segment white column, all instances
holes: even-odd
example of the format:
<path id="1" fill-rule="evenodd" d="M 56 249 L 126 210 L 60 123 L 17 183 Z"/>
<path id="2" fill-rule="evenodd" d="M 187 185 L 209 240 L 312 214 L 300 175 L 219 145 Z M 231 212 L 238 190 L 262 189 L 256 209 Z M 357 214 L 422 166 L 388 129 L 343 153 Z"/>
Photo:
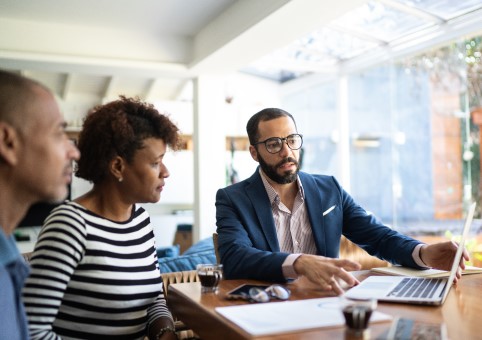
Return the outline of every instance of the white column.
<path id="1" fill-rule="evenodd" d="M 339 167 L 341 174 L 340 182 L 345 190 L 350 191 L 351 180 L 350 169 L 350 146 L 349 123 L 348 100 L 348 82 L 347 75 L 341 73 L 338 79 L 338 110 L 340 138 L 339 148 L 338 151 L 340 155 L 339 159 L 340 163 Z"/>
<path id="2" fill-rule="evenodd" d="M 225 103 L 223 81 L 220 76 L 201 76 L 194 80 L 193 123 L 194 179 L 194 210 L 193 243 L 201 239 L 211 236 L 216 229 L 215 208 L 215 196 L 218 189 L 226 186 L 226 177 L 225 158 L 226 150 L 225 145 L 226 135 L 224 111 Z"/>

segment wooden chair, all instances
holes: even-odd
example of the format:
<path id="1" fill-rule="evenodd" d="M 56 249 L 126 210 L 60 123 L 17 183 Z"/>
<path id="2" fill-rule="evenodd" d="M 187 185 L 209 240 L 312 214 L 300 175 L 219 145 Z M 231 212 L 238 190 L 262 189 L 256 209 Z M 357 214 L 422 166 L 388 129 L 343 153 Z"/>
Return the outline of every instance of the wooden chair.
<path id="1" fill-rule="evenodd" d="M 217 264 L 220 264 L 220 258 L 218 250 L 218 235 L 215 231 L 212 236 L 213 238 L 213 242 L 214 248 Z"/>
<path id="2" fill-rule="evenodd" d="M 164 295 L 167 302 L 168 296 L 168 288 L 171 283 L 176 283 L 199 282 L 199 278 L 195 269 L 189 271 L 182 271 L 165 273 L 161 273 L 161 277 L 163 282 L 163 289 Z M 173 316 L 175 323 L 176 332 L 178 339 L 199 339 L 199 337 L 180 320 L 176 319 L 175 314 Z"/>
<path id="3" fill-rule="evenodd" d="M 164 289 L 164 295 L 167 301 L 168 288 L 170 284 L 175 283 L 176 283 L 199 282 L 199 278 L 197 274 L 196 270 L 192 270 L 188 271 L 182 271 L 165 273 L 161 273 Z"/>
<path id="4" fill-rule="evenodd" d="M 383 267 L 390 266 L 389 262 L 382 260 L 370 255 L 364 250 L 343 236 L 342 235 L 340 245 L 340 258 L 347 259 L 360 263 L 362 267 L 361 270 L 367 270 L 376 267 Z"/>
<path id="5" fill-rule="evenodd" d="M 390 265 L 387 261 L 381 260 L 375 257 L 370 255 L 364 250 L 343 236 L 342 235 L 340 245 L 340 258 L 344 258 L 355 261 L 361 264 L 362 270 L 369 269 L 376 267 L 385 267 Z M 220 262 L 220 258 L 218 250 L 218 234 L 213 232 L 213 242 L 216 258 L 218 265 Z"/>

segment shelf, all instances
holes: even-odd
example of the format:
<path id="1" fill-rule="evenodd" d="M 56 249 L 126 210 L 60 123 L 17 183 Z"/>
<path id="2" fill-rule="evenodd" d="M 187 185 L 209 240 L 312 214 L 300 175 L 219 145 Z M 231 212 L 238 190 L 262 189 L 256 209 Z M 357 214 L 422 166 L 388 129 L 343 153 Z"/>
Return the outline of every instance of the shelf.
<path id="1" fill-rule="evenodd" d="M 69 139 L 76 140 L 77 140 L 79 134 L 81 130 L 81 127 L 67 127 L 65 131 Z"/>
<path id="2" fill-rule="evenodd" d="M 230 152 L 232 143 L 234 144 L 234 150 L 237 151 L 248 151 L 249 149 L 249 141 L 248 137 L 240 136 L 227 136 L 226 139 L 226 150 Z M 181 150 L 193 150 L 193 146 L 192 135 L 182 135 L 183 142 L 182 145 Z"/>
<path id="3" fill-rule="evenodd" d="M 240 136 L 226 136 L 226 150 L 230 152 L 232 142 L 234 142 L 234 149 L 237 151 L 249 151 L 249 141 L 248 137 Z M 181 146 L 180 150 L 193 150 L 193 144 L 192 135 L 181 135 L 182 143 L 181 141 Z M 69 127 L 66 129 L 66 133 L 69 138 L 76 141 L 81 130 L 81 128 L 79 127 Z"/>

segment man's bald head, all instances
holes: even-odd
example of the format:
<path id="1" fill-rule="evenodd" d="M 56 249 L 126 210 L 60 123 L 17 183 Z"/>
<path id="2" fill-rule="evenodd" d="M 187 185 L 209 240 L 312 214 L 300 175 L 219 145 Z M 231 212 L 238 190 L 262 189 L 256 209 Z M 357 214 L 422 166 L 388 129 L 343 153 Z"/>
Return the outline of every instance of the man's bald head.
<path id="1" fill-rule="evenodd" d="M 0 70 L 0 121 L 3 121 L 11 125 L 15 128 L 21 131 L 30 123 L 34 123 L 29 116 L 36 100 L 38 92 L 51 92 L 41 84 L 33 80 L 11 72 Z"/>

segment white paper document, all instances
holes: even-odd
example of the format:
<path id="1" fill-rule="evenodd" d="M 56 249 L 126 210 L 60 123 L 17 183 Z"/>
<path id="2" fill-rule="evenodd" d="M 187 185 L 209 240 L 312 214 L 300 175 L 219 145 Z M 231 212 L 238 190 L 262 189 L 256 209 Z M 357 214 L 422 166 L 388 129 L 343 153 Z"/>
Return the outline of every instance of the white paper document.
<path id="1" fill-rule="evenodd" d="M 345 322 L 341 309 L 342 301 L 339 297 L 332 297 L 328 298 L 311 299 L 294 301 L 276 302 L 224 307 L 218 307 L 214 310 L 252 335 L 256 336 L 327 327 L 334 326 L 343 326 Z M 387 321 L 393 318 L 389 315 L 375 311 L 372 316 L 370 322 Z"/>

